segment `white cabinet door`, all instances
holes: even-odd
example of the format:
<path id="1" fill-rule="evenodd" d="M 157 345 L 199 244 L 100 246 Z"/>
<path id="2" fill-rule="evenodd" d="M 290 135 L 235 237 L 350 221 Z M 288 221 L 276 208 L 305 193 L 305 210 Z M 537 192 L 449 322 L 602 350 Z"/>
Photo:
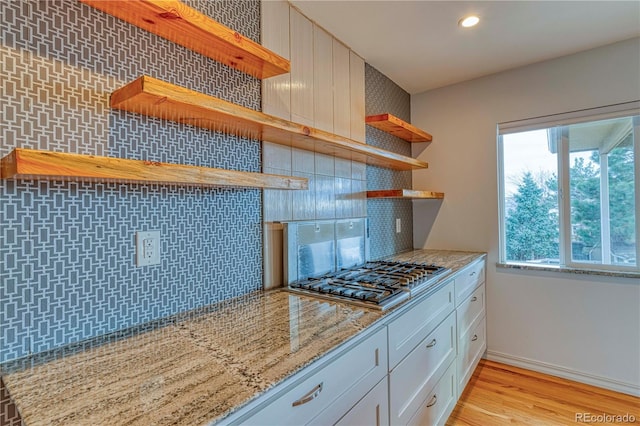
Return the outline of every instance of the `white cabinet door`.
<path id="1" fill-rule="evenodd" d="M 460 336 L 458 343 L 457 368 L 458 381 L 457 392 L 457 396 L 461 395 L 486 349 L 486 317 L 482 316 L 481 318 L 477 318 L 466 333 Z"/>
<path id="2" fill-rule="evenodd" d="M 334 94 L 333 105 L 333 114 L 334 132 L 335 134 L 349 138 L 351 137 L 351 124 L 350 116 L 351 112 L 350 95 L 350 50 L 336 39 L 333 39 L 333 90 Z"/>
<path id="3" fill-rule="evenodd" d="M 445 424 L 447 419 L 455 407 L 457 399 L 455 387 L 455 368 L 453 362 L 433 390 L 429 393 L 427 398 L 407 424 L 411 426 L 440 426 Z"/>
<path id="4" fill-rule="evenodd" d="M 389 425 L 388 403 L 388 388 L 387 377 L 379 383 L 341 419 L 336 424 L 336 426 L 385 426 Z"/>
<path id="5" fill-rule="evenodd" d="M 471 265 L 466 267 L 461 271 L 456 274 L 455 283 L 455 290 L 456 306 L 460 305 L 479 285 L 485 281 L 486 260 L 484 258 L 479 261 Z"/>
<path id="6" fill-rule="evenodd" d="M 313 39 L 314 47 L 313 51 L 314 59 L 314 127 L 329 132 L 333 132 L 333 44 L 333 37 L 317 25 L 313 25 Z"/>
<path id="7" fill-rule="evenodd" d="M 261 31 L 262 45 L 285 58 L 290 58 L 289 2 L 281 0 L 274 0 L 261 2 L 261 16 L 262 20 Z M 262 79 L 262 112 L 272 115 L 291 121 L 291 112 L 290 73 Z"/>
<path id="8" fill-rule="evenodd" d="M 351 139 L 361 142 L 366 142 L 365 129 L 365 65 L 364 60 L 353 52 L 350 52 L 350 103 Z"/>
<path id="9" fill-rule="evenodd" d="M 482 284 L 465 300 L 457 307 L 457 322 L 458 338 L 468 333 L 468 331 L 477 318 L 485 316 L 485 285 Z"/>
<path id="10" fill-rule="evenodd" d="M 312 22 L 292 7 L 290 10 L 290 33 L 291 89 L 291 120 L 298 123 L 309 126 L 314 126 L 314 86 L 313 27 Z"/>
<path id="11" fill-rule="evenodd" d="M 413 307 L 389 323 L 389 366 L 391 370 L 423 340 L 443 320 L 454 310 L 454 288 L 453 281 L 449 281 L 430 295 L 416 302 Z"/>
<path id="12" fill-rule="evenodd" d="M 442 375 L 454 361 L 456 354 L 456 314 L 452 313 L 424 340 L 389 374 L 390 404 L 391 424 L 407 424 L 412 417 L 420 408 L 430 392 L 436 385 Z"/>

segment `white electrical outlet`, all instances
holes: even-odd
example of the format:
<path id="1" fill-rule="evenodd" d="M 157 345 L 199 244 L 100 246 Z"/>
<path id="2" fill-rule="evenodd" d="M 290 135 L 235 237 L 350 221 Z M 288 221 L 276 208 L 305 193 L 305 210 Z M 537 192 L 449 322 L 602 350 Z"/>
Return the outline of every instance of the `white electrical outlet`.
<path id="1" fill-rule="evenodd" d="M 136 234 L 136 262 L 137 266 L 143 266 L 160 264 L 160 231 L 138 231 Z"/>
<path id="2" fill-rule="evenodd" d="M 401 231 L 401 220 L 400 218 L 396 218 L 396 233 L 400 233 Z"/>

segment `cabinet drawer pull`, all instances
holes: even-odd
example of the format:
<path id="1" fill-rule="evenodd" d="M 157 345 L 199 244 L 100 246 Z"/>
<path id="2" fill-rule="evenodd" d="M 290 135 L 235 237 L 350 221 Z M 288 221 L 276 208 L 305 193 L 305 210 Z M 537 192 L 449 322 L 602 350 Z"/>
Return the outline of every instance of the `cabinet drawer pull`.
<path id="1" fill-rule="evenodd" d="M 472 271 L 469 276 L 472 277 L 476 274 L 476 271 Z"/>
<path id="2" fill-rule="evenodd" d="M 426 406 L 427 407 L 431 407 L 436 404 L 437 400 L 437 396 L 435 393 L 431 400 Z"/>
<path id="3" fill-rule="evenodd" d="M 438 341 L 434 338 L 430 343 L 425 346 L 428 348 L 430 348 L 435 346 L 437 342 Z"/>
<path id="4" fill-rule="evenodd" d="M 477 301 L 477 296 L 473 296 L 475 297 L 472 297 L 471 302 L 473 302 Z"/>
<path id="5" fill-rule="evenodd" d="M 319 384 L 306 394 L 302 397 L 296 401 L 293 402 L 292 405 L 294 407 L 302 405 L 318 397 L 322 390 L 323 386 L 323 382 Z"/>
<path id="6" fill-rule="evenodd" d="M 477 340 L 478 338 L 477 334 L 474 334 L 474 335 L 471 340 L 472 342 Z"/>

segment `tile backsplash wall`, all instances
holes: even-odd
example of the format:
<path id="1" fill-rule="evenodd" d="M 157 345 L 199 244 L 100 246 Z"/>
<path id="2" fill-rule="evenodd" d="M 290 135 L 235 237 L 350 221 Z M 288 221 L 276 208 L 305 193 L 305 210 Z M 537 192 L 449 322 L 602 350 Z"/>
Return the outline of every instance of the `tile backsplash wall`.
<path id="1" fill-rule="evenodd" d="M 370 259 L 377 259 L 399 253 L 413 248 L 412 210 L 412 201 L 400 199 L 367 199 L 367 207 L 370 236 Z M 385 113 L 390 113 L 410 123 L 410 95 L 391 80 L 367 63 L 365 69 L 365 103 L 367 116 Z M 372 166 L 367 166 L 367 190 L 397 189 L 412 189 L 412 176 L 411 171 L 398 171 Z M 411 157 L 411 148 L 409 142 L 367 125 L 366 130 L 366 140 L 368 144 Z M 401 232 L 396 234 L 396 219 L 401 219 Z"/>
<path id="2" fill-rule="evenodd" d="M 190 188 L 171 185 L 29 181 L 0 181 L 0 363 L 208 304 L 261 288 L 262 270 L 261 192 L 253 189 Z M 0 157 L 18 147 L 216 167 L 261 172 L 261 144 L 254 141 L 110 109 L 107 102 L 112 91 L 144 74 L 206 93 L 256 110 L 260 108 L 260 81 L 78 2 L 77 1 L 0 1 L 2 82 L 0 89 L 2 120 Z M 227 1 L 191 0 L 186 3 L 248 37 L 260 41 L 260 1 Z M 162 265 L 146 267 L 135 267 L 135 232 L 139 230 L 161 230 Z"/>
<path id="3" fill-rule="evenodd" d="M 266 222 L 278 221 L 335 219 L 366 216 L 366 200 L 365 195 L 367 166 L 363 163 L 337 158 L 331 156 L 264 142 L 264 172 L 285 175 L 304 177 L 309 180 L 309 191 L 264 190 L 264 217 Z"/>

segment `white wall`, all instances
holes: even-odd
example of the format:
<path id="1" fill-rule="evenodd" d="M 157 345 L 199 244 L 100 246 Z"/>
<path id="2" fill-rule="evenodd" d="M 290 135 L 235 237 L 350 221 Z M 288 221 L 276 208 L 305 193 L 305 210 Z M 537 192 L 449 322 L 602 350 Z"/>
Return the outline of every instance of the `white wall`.
<path id="1" fill-rule="evenodd" d="M 640 280 L 499 269 L 494 265 L 498 260 L 498 224 L 496 123 L 607 105 L 640 99 L 640 37 L 607 46 L 493 75 L 412 96 L 412 123 L 434 134 L 434 141 L 427 147 L 419 143 L 413 148 L 415 157 L 430 163 L 430 169 L 415 171 L 413 176 L 414 188 L 446 192 L 443 204 L 422 201 L 414 203 L 414 243 L 415 247 L 487 251 L 489 267 L 487 272 L 488 330 L 488 356 L 535 369 L 640 395 Z"/>

